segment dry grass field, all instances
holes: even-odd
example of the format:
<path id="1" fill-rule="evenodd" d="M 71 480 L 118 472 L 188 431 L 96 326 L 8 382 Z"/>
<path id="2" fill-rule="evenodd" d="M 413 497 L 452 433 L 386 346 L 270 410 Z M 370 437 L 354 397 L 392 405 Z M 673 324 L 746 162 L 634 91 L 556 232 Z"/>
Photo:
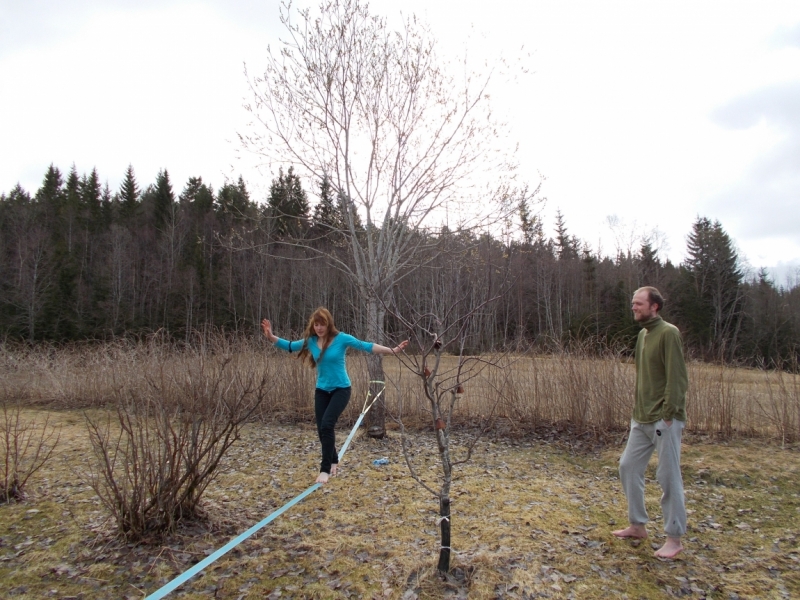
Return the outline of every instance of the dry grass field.
<path id="1" fill-rule="evenodd" d="M 174 597 L 247 599 L 276 598 L 663 598 L 678 596 L 718 598 L 795 598 L 800 596 L 800 453 L 759 442 L 712 443 L 690 437 L 684 448 L 684 471 L 690 520 L 685 553 L 672 562 L 655 559 L 652 552 L 661 542 L 657 483 L 649 480 L 647 501 L 652 517 L 651 538 L 643 543 L 615 540 L 609 531 L 625 521 L 625 505 L 615 472 L 620 446 L 603 447 L 576 453 L 565 445 L 528 438 L 486 438 L 471 462 L 459 471 L 453 494 L 454 576 L 442 581 L 434 572 L 438 549 L 437 502 L 408 477 L 396 431 L 381 442 L 358 436 L 343 462 L 342 474 L 173 593 Z M 116 538 L 111 522 L 87 483 L 92 459 L 80 413 L 69 411 L 50 414 L 63 427 L 60 453 L 36 475 L 27 501 L 0 507 L 0 576 L 8 598 L 143 598 L 310 486 L 316 473 L 318 448 L 312 427 L 251 424 L 223 462 L 221 475 L 204 498 L 205 522 L 183 527 L 167 539 L 131 546 Z M 431 481 L 438 476 L 432 437 L 420 431 L 412 435 L 414 456 Z M 373 459 L 389 457 L 389 466 L 373 466 Z"/>
<path id="2" fill-rule="evenodd" d="M 462 401 L 454 441 L 465 442 L 474 431 L 470 423 L 494 410 L 494 427 L 481 440 L 471 461 L 457 470 L 453 491 L 453 573 L 443 580 L 436 574 L 438 502 L 409 477 L 396 428 L 383 441 L 357 436 L 343 462 L 342 474 L 169 596 L 197 598 L 626 598 L 800 598 L 800 455 L 798 451 L 798 380 L 791 375 L 699 365 L 691 365 L 690 429 L 685 439 L 683 461 L 689 517 L 686 551 L 674 562 L 655 559 L 652 551 L 662 543 L 658 486 L 649 472 L 647 502 L 651 514 L 650 539 L 641 543 L 614 539 L 609 531 L 625 522 L 626 512 L 616 470 L 630 408 L 633 367 L 621 361 L 560 356 L 512 359 L 501 372 L 485 372 L 471 382 Z M 5 598 L 143 598 L 312 485 L 318 463 L 318 443 L 311 423 L 310 376 L 293 361 L 231 346 L 237 369 L 273 369 L 274 384 L 260 412 L 220 463 L 219 476 L 202 498 L 203 520 L 179 527 L 174 534 L 136 544 L 123 542 L 89 482 L 96 465 L 84 418 L 110 409 L 115 390 L 146 384 L 147 375 L 181 358 L 159 345 L 118 345 L 99 348 L 0 352 L 3 401 L 24 400 L 23 418 L 61 427 L 56 455 L 29 479 L 26 500 L 0 506 L 0 576 Z M 386 361 L 389 409 L 414 422 L 411 454 L 419 471 L 435 485 L 441 471 L 415 378 L 393 361 Z M 363 377 L 354 377 L 354 398 L 338 433 L 343 440 L 358 413 L 366 385 Z M 357 359 L 350 362 L 351 375 L 363 372 Z M 386 467 L 371 464 L 381 456 L 390 459 Z"/>
<path id="3" fill-rule="evenodd" d="M 264 375 L 269 382 L 269 390 L 257 416 L 262 421 L 307 422 L 314 414 L 309 400 L 315 373 L 284 353 L 277 352 L 256 340 L 216 338 L 201 340 L 193 350 L 178 349 L 156 337 L 138 343 L 127 341 L 81 347 L 11 347 L 0 344 L 0 398 L 32 405 L 62 408 L 108 407 L 119 392 L 146 386 L 150 377 L 173 366 L 179 369 L 210 354 L 231 356 L 236 372 Z M 558 355 L 489 357 L 498 367 L 487 367 L 466 383 L 468 393 L 458 402 L 457 418 L 466 426 L 491 413 L 508 427 L 524 429 L 567 423 L 571 430 L 602 437 L 609 431 L 626 430 L 631 412 L 635 374 L 633 364 L 617 357 L 595 358 L 572 353 Z M 752 437 L 790 444 L 800 439 L 800 376 L 773 371 L 696 363 L 689 363 L 688 430 L 724 438 Z M 391 414 L 401 413 L 407 423 L 427 425 L 429 419 L 418 376 L 411 372 L 412 360 L 386 359 L 387 407 Z M 355 398 L 363 398 L 368 385 L 364 357 L 355 354 L 348 359 Z M 455 372 L 457 357 L 444 356 L 441 371 L 444 377 Z M 353 402 L 347 413 L 352 422 L 357 417 L 361 404 Z"/>

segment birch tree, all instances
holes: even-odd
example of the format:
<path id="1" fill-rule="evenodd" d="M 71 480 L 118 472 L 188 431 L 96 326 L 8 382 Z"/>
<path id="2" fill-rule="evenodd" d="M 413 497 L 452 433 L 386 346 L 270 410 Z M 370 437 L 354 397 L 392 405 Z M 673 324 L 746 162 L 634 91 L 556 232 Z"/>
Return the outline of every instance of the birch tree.
<path id="1" fill-rule="evenodd" d="M 244 148 L 279 166 L 294 165 L 317 181 L 328 181 L 345 217 L 341 230 L 349 242 L 349 257 L 329 256 L 330 261 L 352 278 L 365 308 L 366 339 L 384 339 L 385 306 L 390 303 L 393 286 L 419 266 L 420 247 L 431 243 L 432 237 L 418 234 L 428 226 L 440 225 L 447 218 L 475 218 L 498 201 L 515 196 L 515 147 L 505 141 L 505 126 L 493 116 L 489 91 L 503 64 L 482 74 L 472 71 L 467 58 L 453 65 L 439 59 L 433 34 L 414 17 L 407 18 L 398 29 L 392 29 L 384 18 L 371 14 L 368 5 L 357 0 L 325 0 L 316 11 L 294 10 L 290 2 L 283 3 L 279 14 L 286 33 L 278 48 L 269 50 L 263 74 L 250 80 L 253 101 L 245 106 L 252 113 L 254 126 L 240 137 Z M 370 412 L 369 435 L 380 438 L 385 433 L 382 406 Z M 384 380 L 380 356 L 369 357 L 369 380 Z"/>

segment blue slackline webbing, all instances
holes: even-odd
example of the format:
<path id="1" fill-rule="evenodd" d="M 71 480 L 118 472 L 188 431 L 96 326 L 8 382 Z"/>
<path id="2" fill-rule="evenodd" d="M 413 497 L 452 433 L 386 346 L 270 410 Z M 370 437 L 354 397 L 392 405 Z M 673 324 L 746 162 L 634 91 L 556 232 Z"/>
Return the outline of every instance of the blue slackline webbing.
<path id="1" fill-rule="evenodd" d="M 297 504 L 319 488 L 322 484 L 316 483 L 306 490 L 259 522 L 195 565 L 146 598 L 145 600 L 158 600 L 162 598 L 221 557 L 292 507 Z M 340 460 L 344 455 L 361 422 L 369 409 L 383 391 L 382 389 L 373 402 L 364 408 L 339 453 Z"/>

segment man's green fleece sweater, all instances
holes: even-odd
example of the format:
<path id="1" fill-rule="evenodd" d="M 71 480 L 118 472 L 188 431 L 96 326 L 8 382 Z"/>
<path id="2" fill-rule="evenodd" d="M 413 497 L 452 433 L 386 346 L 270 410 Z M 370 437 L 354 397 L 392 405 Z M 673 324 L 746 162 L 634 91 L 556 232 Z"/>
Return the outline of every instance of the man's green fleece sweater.
<path id="1" fill-rule="evenodd" d="M 638 423 L 652 423 L 661 419 L 686 421 L 685 401 L 688 379 L 680 334 L 677 328 L 658 316 L 643 323 L 643 328 L 638 335 L 635 353 L 636 374 L 636 399 L 633 417 Z"/>

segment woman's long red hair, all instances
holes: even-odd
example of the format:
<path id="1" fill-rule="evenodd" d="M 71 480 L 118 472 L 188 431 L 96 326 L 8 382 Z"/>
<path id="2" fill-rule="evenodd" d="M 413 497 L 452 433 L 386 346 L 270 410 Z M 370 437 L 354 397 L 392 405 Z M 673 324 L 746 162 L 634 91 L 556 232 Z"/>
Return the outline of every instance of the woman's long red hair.
<path id="1" fill-rule="evenodd" d="M 303 333 L 303 346 L 298 356 L 301 361 L 305 362 L 312 368 L 316 368 L 316 363 L 308 347 L 309 340 L 312 336 L 316 336 L 314 329 L 314 324 L 323 324 L 327 326 L 327 333 L 325 341 L 320 353 L 320 360 L 333 339 L 339 332 L 335 325 L 333 317 L 329 310 L 323 307 L 319 307 L 313 312 Z"/>

